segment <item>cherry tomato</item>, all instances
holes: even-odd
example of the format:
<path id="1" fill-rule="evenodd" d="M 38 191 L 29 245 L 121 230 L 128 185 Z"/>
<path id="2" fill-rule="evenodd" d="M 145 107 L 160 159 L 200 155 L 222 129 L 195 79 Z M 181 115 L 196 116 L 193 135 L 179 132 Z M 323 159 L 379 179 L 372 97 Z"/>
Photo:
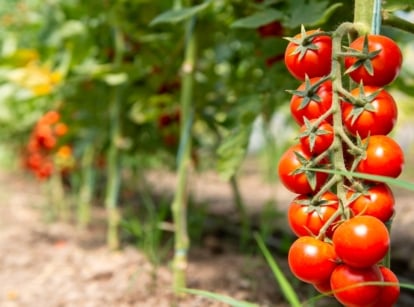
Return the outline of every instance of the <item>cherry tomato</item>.
<path id="1" fill-rule="evenodd" d="M 337 211 L 339 205 L 338 202 L 338 197 L 333 193 L 328 191 L 322 195 L 318 201 L 314 204 L 311 204 L 312 196 L 300 195 L 295 198 L 290 205 L 288 211 L 288 221 L 291 229 L 298 237 L 303 236 L 312 235 L 317 236 L 320 230 L 331 216 Z M 326 233 L 328 237 L 332 237 L 334 223 L 328 229 Z"/>
<path id="2" fill-rule="evenodd" d="M 345 221 L 336 228 L 333 235 L 332 240 L 337 255 L 341 258 L 344 263 L 354 267 L 367 267 L 378 263 L 386 254 L 390 245 L 390 237 L 387 229 L 383 222 L 376 218 L 371 216 L 357 216 Z"/>
<path id="3" fill-rule="evenodd" d="M 384 86 L 392 82 L 398 76 L 402 63 L 402 54 L 397 44 L 391 39 L 385 36 L 379 35 L 371 35 L 366 35 L 368 44 L 368 51 L 371 52 L 377 51 L 378 53 L 370 58 L 365 59 L 365 63 L 370 62 L 370 66 L 372 66 L 372 72 L 370 73 L 367 69 L 367 65 L 363 65 L 364 60 L 354 56 L 346 56 L 344 61 L 346 69 L 349 68 L 359 61 L 362 65 L 351 72 L 349 74 L 354 81 L 358 83 L 362 81 L 364 85 Z M 365 36 L 361 36 L 351 43 L 349 47 L 357 51 L 364 51 L 364 46 Z"/>
<path id="4" fill-rule="evenodd" d="M 396 178 L 401 174 L 404 163 L 404 155 L 400 146 L 390 137 L 381 135 L 374 135 L 367 138 L 362 141 L 363 145 L 366 145 L 366 152 L 365 156 L 358 164 L 356 168 L 357 172 L 365 173 L 369 174 L 386 176 Z"/>
<path id="5" fill-rule="evenodd" d="M 364 307 L 371 306 L 372 303 L 376 301 L 382 290 L 380 285 L 357 285 L 366 282 L 383 282 L 383 277 L 377 265 L 365 267 L 366 268 L 356 268 L 345 264 L 341 264 L 336 267 L 332 273 L 330 281 L 331 288 L 336 299 L 345 306 L 353 306 Z"/>
<path id="6" fill-rule="evenodd" d="M 317 127 L 313 128 L 312 125 L 317 119 L 313 119 L 301 126 L 300 131 L 300 136 L 299 140 L 303 147 L 307 149 L 310 153 L 315 154 L 319 154 L 325 151 L 332 145 L 334 137 L 334 133 L 332 125 L 325 121 L 322 121 Z"/>
<path id="7" fill-rule="evenodd" d="M 330 36 L 326 35 L 308 36 L 320 32 L 319 30 L 312 30 L 304 33 L 300 33 L 293 37 L 293 38 L 289 43 L 285 51 L 285 64 L 289 72 L 296 78 L 300 80 L 304 80 L 306 74 L 309 78 L 325 76 L 329 74 L 331 70 L 331 66 L 332 40 Z"/>
<path id="8" fill-rule="evenodd" d="M 326 181 L 328 177 L 328 173 L 307 171 L 301 171 L 300 169 L 312 160 L 312 156 L 307 151 L 303 149 L 301 145 L 297 144 L 289 148 L 280 158 L 278 166 L 278 173 L 281 181 L 285 187 L 294 193 L 299 194 L 308 194 L 318 190 Z"/>
<path id="9" fill-rule="evenodd" d="M 330 278 L 330 275 L 337 265 L 337 258 L 333 246 L 329 243 L 317 239 L 309 236 L 303 236 L 294 241 L 289 250 L 288 259 L 289 266 L 293 274 L 299 279 L 305 282 L 318 284 L 317 283 L 323 282 Z"/>
<path id="10" fill-rule="evenodd" d="M 320 81 L 322 78 L 313 78 L 309 80 L 309 85 L 306 81 L 299 86 L 292 97 L 290 103 L 290 109 L 293 119 L 300 125 L 304 125 L 304 118 L 307 118 L 308 120 L 317 119 L 331 108 L 332 102 L 332 82 L 329 80 L 323 82 L 315 89 L 307 91 L 307 85 L 311 86 Z M 327 122 L 332 122 L 332 116 L 327 118 Z"/>
<path id="11" fill-rule="evenodd" d="M 384 285 L 382 288 L 376 303 L 372 307 L 393 307 L 396 302 L 400 294 L 400 289 L 399 284 L 398 286 L 399 281 L 397 277 L 391 270 L 384 266 L 379 267 L 381 273 L 383 277 L 383 281 L 390 283 L 395 283 L 395 285 Z"/>
<path id="12" fill-rule="evenodd" d="M 316 284 L 313 284 L 314 288 L 319 292 L 322 294 L 327 295 L 333 295 L 332 293 L 332 289 L 330 285 L 330 279 L 325 280 L 327 281 L 320 282 Z"/>
<path id="13" fill-rule="evenodd" d="M 344 101 L 342 104 L 342 111 L 343 121 L 346 128 L 351 134 L 356 135 L 358 134 L 361 138 L 365 138 L 371 135 L 386 135 L 392 130 L 397 120 L 398 114 L 397 106 L 392 96 L 386 91 L 374 86 L 365 86 L 361 89 L 359 87 L 351 91 L 351 95 L 356 98 L 362 98 L 366 105 L 353 105 L 352 103 Z M 379 93 L 376 96 L 375 93 Z"/>
<path id="14" fill-rule="evenodd" d="M 392 216 L 394 212 L 394 207 L 395 201 L 393 193 L 389 186 L 384 183 L 380 183 L 369 186 L 365 191 L 364 190 L 361 194 L 351 189 L 347 191 L 347 199 L 355 199 L 348 205 L 354 215 L 368 215 L 373 216 L 377 218 L 383 222 L 387 222 Z"/>

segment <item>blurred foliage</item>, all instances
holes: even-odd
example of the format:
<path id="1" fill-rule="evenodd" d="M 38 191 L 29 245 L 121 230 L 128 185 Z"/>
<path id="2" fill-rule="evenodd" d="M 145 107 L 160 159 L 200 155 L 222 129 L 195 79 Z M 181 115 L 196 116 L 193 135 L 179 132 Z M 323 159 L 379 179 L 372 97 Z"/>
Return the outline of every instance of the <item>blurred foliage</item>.
<path id="1" fill-rule="evenodd" d="M 122 132 L 117 142 L 126 157 L 137 156 L 143 164 L 149 161 L 146 157 L 159 157 L 163 164 L 173 166 L 178 144 L 178 131 L 179 117 L 166 123 L 165 119 L 179 112 L 179 99 L 181 83 L 181 69 L 184 44 L 182 21 L 191 16 L 197 16 L 196 33 L 198 49 L 195 77 L 194 117 L 193 136 L 195 146 L 194 163 L 200 168 L 216 167 L 226 179 L 234 174 L 245 155 L 254 122 L 259 117 L 267 124 L 288 104 L 289 96 L 284 89 L 295 89 L 299 83 L 288 75 L 283 63 L 283 53 L 287 43 L 283 37 L 296 34 L 303 23 L 307 28 L 318 27 L 331 31 L 341 22 L 352 20 L 352 2 L 345 0 L 300 0 L 294 2 L 285 0 L 246 1 L 236 0 L 195 1 L 194 6 L 173 10 L 174 1 L 128 0 L 6 0 L 0 7 L 0 135 L 7 144 L 19 146 L 26 142 L 31 128 L 40 116 L 48 110 L 58 109 L 64 120 L 70 125 L 68 140 L 74 147 L 75 155 L 80 156 L 89 143 L 93 143 L 99 151 L 104 151 L 109 141 L 109 104 L 113 86 L 122 86 Z M 394 87 L 410 94 L 414 71 L 408 62 Z M 401 42 L 403 49 L 412 54 L 412 34 L 384 27 L 384 32 Z M 385 8 L 396 10 L 406 9 L 406 17 L 412 8 L 403 1 L 385 1 Z M 122 54 L 117 53 L 114 33 L 117 28 L 123 33 Z M 265 139 L 283 147 L 283 142 L 276 137 Z M 114 65 L 119 58 L 122 65 Z"/>

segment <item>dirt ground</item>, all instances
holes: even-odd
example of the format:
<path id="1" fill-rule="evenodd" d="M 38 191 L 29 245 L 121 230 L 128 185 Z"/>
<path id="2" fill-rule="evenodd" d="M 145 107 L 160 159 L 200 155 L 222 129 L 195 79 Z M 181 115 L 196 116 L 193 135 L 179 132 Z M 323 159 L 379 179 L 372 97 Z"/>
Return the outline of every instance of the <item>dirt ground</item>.
<path id="1" fill-rule="evenodd" d="M 61 223 L 45 223 L 41 209 L 45 201 L 41 188 L 33 181 L 19 173 L 0 171 L 0 307 L 7 307 L 136 307 L 186 306 L 228 306 L 196 296 L 191 296 L 176 302 L 170 288 L 172 277 L 168 262 L 155 269 L 142 252 L 131 246 L 124 246 L 122 250 L 115 252 L 109 251 L 105 246 L 103 229 L 95 228 L 80 233 L 73 225 Z M 269 269 L 262 257 L 241 254 L 231 247 L 223 246 L 218 253 L 207 244 L 200 244 L 191 250 L 188 271 L 188 287 L 206 290 L 257 303 L 261 306 L 286 306 Z M 393 236 L 395 260 L 403 281 L 413 282 L 414 261 L 411 256 L 414 250 L 414 207 L 409 205 L 412 195 L 401 193 L 399 203 L 401 214 L 397 214 Z M 198 200 L 212 204 L 210 210 L 224 214 L 233 212 L 228 205 L 230 192 L 227 185 L 213 175 L 208 174 L 202 179 L 196 177 L 193 181 L 193 193 Z M 270 199 L 275 199 L 283 211 L 291 196 L 282 189 L 264 184 L 253 175 L 247 174 L 241 182 L 242 191 L 251 191 L 244 196 L 252 213 Z M 173 182 L 174 177 L 149 174 L 148 182 L 156 181 L 159 192 L 167 193 Z M 398 306 L 414 306 L 413 293 L 403 292 Z M 295 285 L 306 298 L 309 293 L 309 288 L 297 282 Z M 337 306 L 329 299 L 318 301 L 317 306 Z M 285 259 L 281 257 L 278 262 L 289 277 Z"/>

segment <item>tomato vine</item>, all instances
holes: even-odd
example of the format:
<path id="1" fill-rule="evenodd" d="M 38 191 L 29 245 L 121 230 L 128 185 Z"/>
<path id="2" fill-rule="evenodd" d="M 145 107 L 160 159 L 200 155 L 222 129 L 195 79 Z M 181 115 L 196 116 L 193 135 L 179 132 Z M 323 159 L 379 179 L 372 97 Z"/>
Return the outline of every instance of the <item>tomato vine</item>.
<path id="1" fill-rule="evenodd" d="M 326 45 L 317 47 L 312 43 L 319 35 L 325 37 L 327 32 L 302 30 L 288 45 L 285 55 L 285 62 L 289 70 L 295 78 L 301 79 L 297 72 L 303 73 L 305 82 L 296 90 L 292 91 L 291 110 L 292 116 L 301 127 L 300 143 L 291 147 L 280 159 L 278 168 L 281 181 L 289 190 L 299 194 L 291 204 L 288 212 L 291 229 L 299 237 L 291 246 L 288 257 L 291 270 L 298 279 L 313 284 L 320 292 L 333 294 L 338 301 L 345 305 L 365 306 L 376 302 L 381 293 L 389 291 L 393 293 L 391 305 L 397 300 L 399 291 L 398 281 L 394 275 L 390 278 L 386 277 L 390 270 L 381 268 L 389 265 L 386 257 L 389 253 L 390 235 L 386 225 L 391 220 L 394 210 L 394 200 L 392 192 L 385 183 L 362 180 L 343 174 L 349 171 L 392 177 L 400 176 L 404 162 L 404 155 L 398 144 L 386 134 L 391 132 L 397 119 L 397 106 L 391 95 L 383 88 L 396 78 L 401 67 L 402 57 L 398 46 L 390 39 L 381 35 L 365 34 L 365 28 L 356 23 L 344 22 L 332 33 Z M 361 199 L 362 195 L 376 196 L 375 187 L 379 187 L 383 200 L 382 212 L 376 211 Z M 333 137 L 322 150 L 315 151 L 316 140 L 330 133 L 319 128 L 323 124 L 332 124 Z M 321 52 L 323 48 L 331 48 L 331 63 L 323 67 L 319 75 L 311 64 L 325 62 Z M 395 286 L 365 285 L 361 281 L 383 282 L 383 280 L 394 280 Z M 323 176 L 319 169 L 329 167 L 333 172 L 332 177 Z M 345 36 L 357 38 L 350 43 L 349 47 L 343 46 Z M 344 75 L 350 79 L 350 90 L 344 86 Z M 304 49 L 299 46 L 294 48 L 290 44 L 305 44 Z M 313 79 L 308 78 L 307 69 L 311 72 Z M 329 73 L 325 74 L 324 67 L 330 67 Z M 365 204 L 358 208 L 357 200 Z M 307 53 L 311 53 L 319 58 L 309 57 Z M 393 61 L 385 60 L 392 55 Z M 382 205 L 379 199 L 375 206 Z M 344 289 L 350 286 L 354 289 Z"/>

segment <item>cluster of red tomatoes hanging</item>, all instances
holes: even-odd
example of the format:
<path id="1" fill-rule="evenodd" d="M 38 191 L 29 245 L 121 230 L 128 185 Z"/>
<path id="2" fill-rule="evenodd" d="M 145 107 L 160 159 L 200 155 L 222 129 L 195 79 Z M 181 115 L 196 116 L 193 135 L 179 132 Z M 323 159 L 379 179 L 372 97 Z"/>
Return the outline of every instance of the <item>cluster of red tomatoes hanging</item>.
<path id="1" fill-rule="evenodd" d="M 289 225 L 298 238 L 290 247 L 288 260 L 291 271 L 298 279 L 311 284 L 322 293 L 334 296 L 341 303 L 347 306 L 367 306 L 390 307 L 397 301 L 400 291 L 397 278 L 387 265 L 390 237 L 387 225 L 394 213 L 394 196 L 389 186 L 385 183 L 368 178 L 362 179 L 352 173 L 386 176 L 395 178 L 400 175 L 404 161 L 403 153 L 399 145 L 388 135 L 393 129 L 397 119 L 397 107 L 393 97 L 383 88 L 397 77 L 402 63 L 401 51 L 394 41 L 384 36 L 371 34 L 358 37 L 338 54 L 333 53 L 333 36 L 320 30 L 306 32 L 303 28 L 301 33 L 290 39 L 285 54 L 285 66 L 295 78 L 303 82 L 292 94 L 290 105 L 291 115 L 300 127 L 298 142 L 287 150 L 281 157 L 278 167 L 279 178 L 285 187 L 297 195 L 290 204 L 288 212 Z M 340 64 L 341 74 L 350 86 L 346 90 L 341 81 L 333 73 L 333 60 Z"/>
<path id="2" fill-rule="evenodd" d="M 60 144 L 59 140 L 65 135 L 67 134 L 68 128 L 66 124 L 60 121 L 60 115 L 56 110 L 52 110 L 45 113 L 38 121 L 33 129 L 28 143 L 24 151 L 24 166 L 29 170 L 35 174 L 38 179 L 46 179 L 50 177 L 55 170 L 64 171 L 73 167 L 74 159 L 72 153 L 72 148 L 68 145 Z"/>

